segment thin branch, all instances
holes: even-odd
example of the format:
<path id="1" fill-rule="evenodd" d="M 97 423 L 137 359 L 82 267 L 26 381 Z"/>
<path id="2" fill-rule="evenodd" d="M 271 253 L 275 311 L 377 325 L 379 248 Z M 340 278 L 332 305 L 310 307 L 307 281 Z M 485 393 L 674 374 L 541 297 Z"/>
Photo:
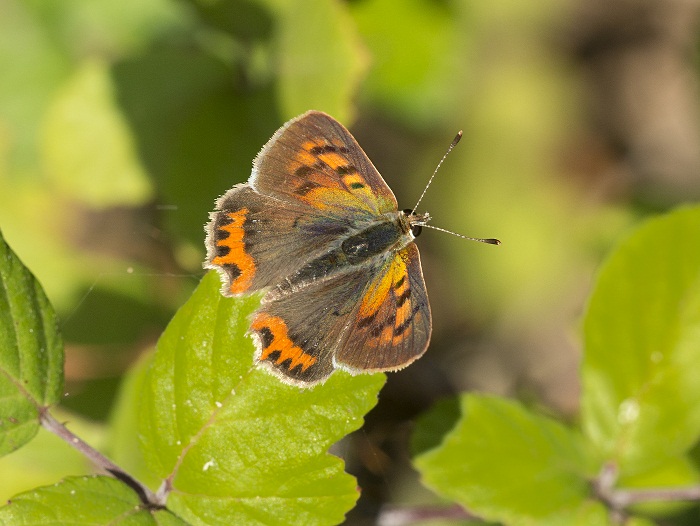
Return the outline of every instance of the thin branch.
<path id="1" fill-rule="evenodd" d="M 680 487 L 646 488 L 642 489 L 624 489 L 615 487 L 618 477 L 618 470 L 616 465 L 609 463 L 604 466 L 593 484 L 596 494 L 600 500 L 604 502 L 613 513 L 620 516 L 624 515 L 628 508 L 635 504 L 650 502 L 700 501 L 700 485 Z"/>
<path id="2" fill-rule="evenodd" d="M 43 408 L 40 412 L 40 422 L 44 428 L 62 439 L 89 459 L 94 465 L 110 474 L 126 484 L 136 492 L 144 506 L 149 509 L 161 509 L 165 507 L 165 494 L 156 495 L 146 486 L 131 476 L 101 453 L 85 442 L 79 437 L 66 428 L 66 426 L 55 419 L 49 412 L 47 408 Z"/>
<path id="3" fill-rule="evenodd" d="M 628 489 L 618 489 L 614 491 L 614 499 L 617 505 L 624 508 L 643 502 L 655 501 L 656 502 L 662 501 L 666 502 L 679 501 L 695 501 L 700 500 L 700 486 L 687 486 L 685 487 L 666 488 Z"/>

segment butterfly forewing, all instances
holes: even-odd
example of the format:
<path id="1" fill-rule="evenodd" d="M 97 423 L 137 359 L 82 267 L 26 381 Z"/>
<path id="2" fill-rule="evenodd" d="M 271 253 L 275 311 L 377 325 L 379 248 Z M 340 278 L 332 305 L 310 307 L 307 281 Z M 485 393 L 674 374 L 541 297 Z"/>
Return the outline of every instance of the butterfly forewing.
<path id="1" fill-rule="evenodd" d="M 253 174 L 248 182 L 234 187 L 217 201 L 217 207 L 207 228 L 207 260 L 204 267 L 217 270 L 222 275 L 222 292 L 227 295 L 238 295 L 278 284 L 335 244 L 377 220 L 378 213 L 395 211 L 397 207 L 394 195 L 352 136 L 342 125 L 324 113 L 311 111 L 285 124 L 266 144 L 254 162 Z"/>
<path id="2" fill-rule="evenodd" d="M 348 130 L 331 117 L 321 112 L 311 111 L 289 122 L 274 135 L 256 158 L 250 184 L 261 193 L 281 198 L 301 201 L 318 210 L 320 216 L 339 216 L 349 221 L 359 220 L 364 215 L 375 217 L 380 214 L 397 210 L 397 203 L 393 193 Z"/>

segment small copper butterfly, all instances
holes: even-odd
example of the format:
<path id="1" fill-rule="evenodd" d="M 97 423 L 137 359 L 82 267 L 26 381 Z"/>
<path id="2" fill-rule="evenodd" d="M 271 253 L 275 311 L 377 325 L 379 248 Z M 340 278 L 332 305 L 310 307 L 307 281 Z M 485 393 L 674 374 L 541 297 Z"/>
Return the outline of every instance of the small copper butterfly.
<path id="1" fill-rule="evenodd" d="M 432 332 L 431 313 L 415 240 L 431 217 L 409 210 L 399 211 L 395 196 L 349 131 L 329 115 L 311 110 L 283 125 L 262 149 L 254 161 L 249 181 L 236 185 L 218 200 L 206 229 L 207 260 L 203 266 L 220 272 L 225 297 L 266 289 L 260 308 L 251 316 L 250 331 L 256 346 L 256 360 L 285 383 L 306 387 L 326 380 L 336 368 L 355 373 L 399 370 L 425 353 Z"/>

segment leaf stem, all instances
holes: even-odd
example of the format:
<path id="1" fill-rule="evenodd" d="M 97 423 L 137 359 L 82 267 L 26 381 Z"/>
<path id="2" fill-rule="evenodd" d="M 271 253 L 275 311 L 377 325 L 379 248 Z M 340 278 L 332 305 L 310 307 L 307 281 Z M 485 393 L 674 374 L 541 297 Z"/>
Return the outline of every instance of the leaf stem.
<path id="1" fill-rule="evenodd" d="M 157 495 L 142 483 L 138 481 L 98 451 L 84 441 L 72 432 L 63 424 L 58 421 L 49 413 L 48 408 L 42 408 L 40 411 L 40 420 L 41 424 L 44 428 L 62 439 L 85 456 L 96 466 L 107 472 L 133 489 L 138 495 L 140 500 L 147 509 L 163 509 L 165 506 L 165 496 L 161 494 Z"/>

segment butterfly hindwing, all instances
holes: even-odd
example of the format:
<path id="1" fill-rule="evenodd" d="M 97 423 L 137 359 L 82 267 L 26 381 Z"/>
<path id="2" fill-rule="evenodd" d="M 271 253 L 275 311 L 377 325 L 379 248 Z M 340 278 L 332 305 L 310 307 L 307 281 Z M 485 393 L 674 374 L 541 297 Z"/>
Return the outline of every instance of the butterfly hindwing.
<path id="1" fill-rule="evenodd" d="M 414 244 L 410 244 L 396 254 L 374 260 L 370 265 L 334 275 L 327 279 L 315 282 L 292 294 L 284 295 L 264 304 L 252 319 L 251 330 L 255 333 L 258 348 L 257 359 L 288 383 L 308 385 L 325 380 L 337 366 L 355 373 L 400 369 L 421 356 L 425 350 L 430 336 L 430 311 L 422 275 L 412 275 L 420 261 L 411 259 L 419 254 Z"/>
<path id="2" fill-rule="evenodd" d="M 394 255 L 373 278 L 359 302 L 353 314 L 354 325 L 345 342 L 335 355 L 336 365 L 354 371 L 385 371 L 403 368 L 421 356 L 427 348 L 431 333 L 431 313 L 421 269 L 418 249 L 414 243 L 410 243 Z"/>
<path id="3" fill-rule="evenodd" d="M 343 343 L 346 331 L 351 329 L 352 323 L 351 314 L 360 296 L 367 287 L 370 269 L 362 268 L 336 273 L 327 279 L 314 281 L 295 293 L 278 296 L 262 305 L 252 318 L 251 330 L 255 337 L 257 349 L 256 358 L 284 381 L 288 383 L 307 386 L 324 380 L 335 370 L 333 356 Z"/>

